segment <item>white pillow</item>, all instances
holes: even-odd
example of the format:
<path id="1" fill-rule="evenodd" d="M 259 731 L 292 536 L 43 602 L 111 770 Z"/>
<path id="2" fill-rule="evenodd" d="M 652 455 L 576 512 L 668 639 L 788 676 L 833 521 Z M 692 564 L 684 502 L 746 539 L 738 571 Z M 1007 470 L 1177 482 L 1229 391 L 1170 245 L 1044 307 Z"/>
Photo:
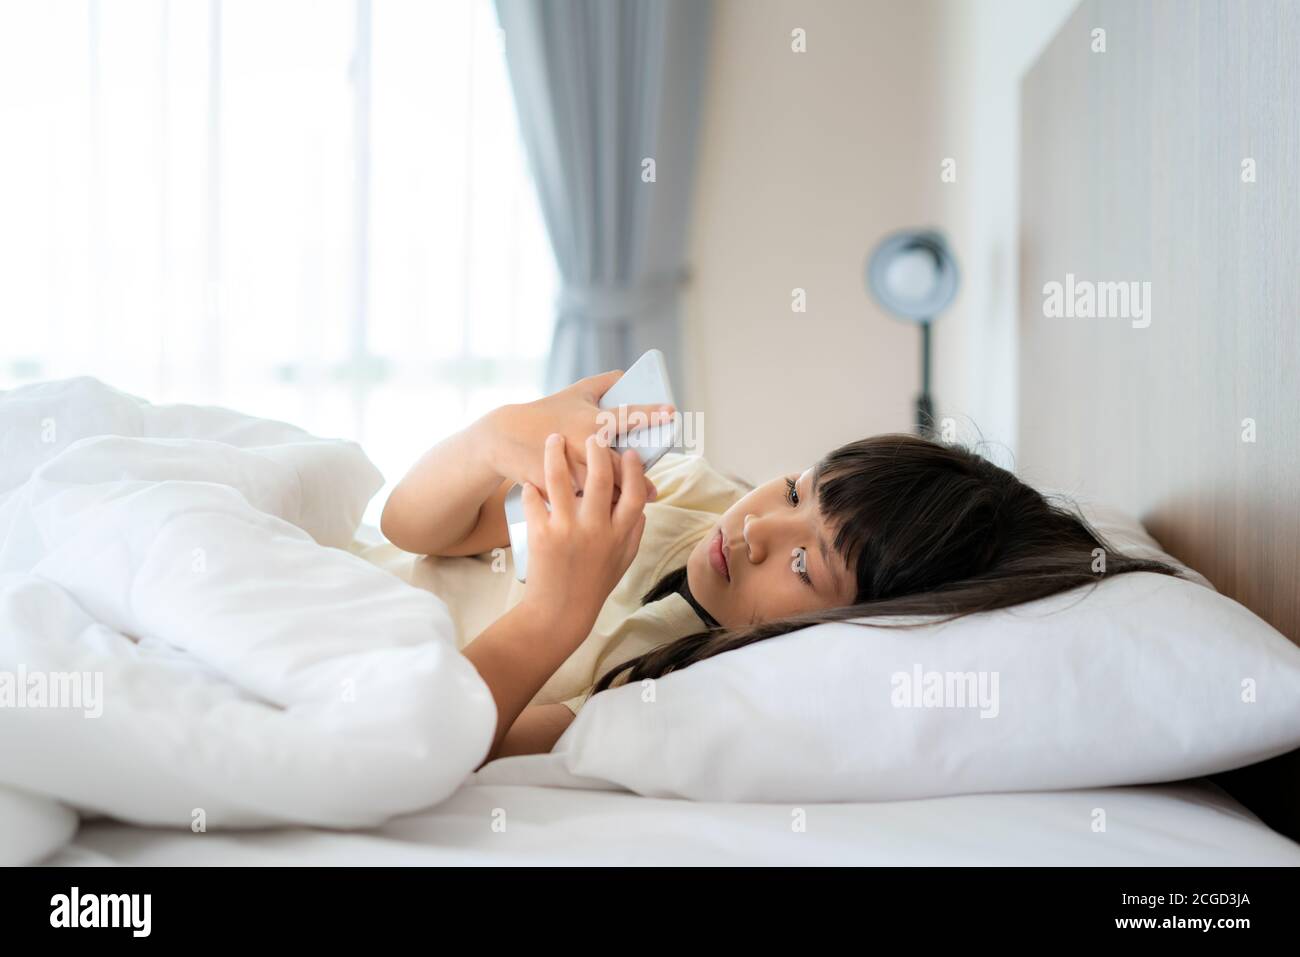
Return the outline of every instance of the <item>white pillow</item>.
<path id="1" fill-rule="evenodd" d="M 1203 585 L 1151 573 L 1132 573 L 1038 602 L 938 625 L 899 629 L 844 623 L 818 625 L 701 662 L 647 685 L 622 686 L 592 697 L 554 748 L 570 774 L 620 785 L 641 794 L 713 801 L 821 802 L 902 799 L 979 792 L 1097 787 L 1175 780 L 1252 764 L 1300 746 L 1300 650 L 1249 610 Z M 1133 554 L 1170 560 L 1136 523 L 1110 511 L 1084 510 L 1111 545 Z M 947 673 L 975 678 L 947 683 Z"/>

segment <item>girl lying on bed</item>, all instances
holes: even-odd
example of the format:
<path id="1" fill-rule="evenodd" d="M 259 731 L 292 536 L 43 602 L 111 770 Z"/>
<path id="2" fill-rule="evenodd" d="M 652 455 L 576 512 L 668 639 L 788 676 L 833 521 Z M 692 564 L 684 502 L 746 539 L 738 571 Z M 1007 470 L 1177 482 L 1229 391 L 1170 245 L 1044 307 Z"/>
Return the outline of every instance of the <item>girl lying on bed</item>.
<path id="1" fill-rule="evenodd" d="M 488 757 L 549 751 L 589 695 L 619 684 L 656 678 L 714 655 L 816 623 L 892 615 L 960 616 L 1020 604 L 1097 581 L 1097 550 L 1108 548 L 1080 517 L 1048 502 L 1041 494 L 971 451 L 908 435 L 881 435 L 842 445 L 802 472 L 780 475 L 753 489 L 718 472 L 701 457 L 669 453 L 646 474 L 635 451 L 616 454 L 597 430 L 604 420 L 596 403 L 622 372 L 593 376 L 536 402 L 501 407 L 428 451 L 396 487 L 385 506 L 380 526 L 391 542 L 408 552 L 467 559 L 501 583 L 505 567 L 491 553 L 509 546 L 503 499 L 512 484 L 523 483 L 530 552 L 527 586 L 509 578 L 502 615 L 463 648 L 490 688 L 499 710 L 496 734 Z M 1106 550 L 1105 574 L 1176 571 L 1158 562 L 1132 559 Z M 657 406 L 629 406 L 658 422 L 673 410 Z"/>

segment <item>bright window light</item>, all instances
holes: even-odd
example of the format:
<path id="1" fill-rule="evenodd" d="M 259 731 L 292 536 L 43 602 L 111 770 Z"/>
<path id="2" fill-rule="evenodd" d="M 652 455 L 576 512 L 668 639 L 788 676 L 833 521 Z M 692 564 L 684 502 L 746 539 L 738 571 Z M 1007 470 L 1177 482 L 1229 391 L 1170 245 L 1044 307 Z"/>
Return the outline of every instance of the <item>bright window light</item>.
<path id="1" fill-rule="evenodd" d="M 154 401 L 218 404 L 361 442 L 391 486 L 426 447 L 496 405 L 539 395 L 551 329 L 557 275 L 519 138 L 495 12 L 490 0 L 242 0 L 106 2 L 102 0 L 35 0 L 0 5 L 0 388 L 84 373 Z M 366 514 L 375 523 L 387 489 Z"/>

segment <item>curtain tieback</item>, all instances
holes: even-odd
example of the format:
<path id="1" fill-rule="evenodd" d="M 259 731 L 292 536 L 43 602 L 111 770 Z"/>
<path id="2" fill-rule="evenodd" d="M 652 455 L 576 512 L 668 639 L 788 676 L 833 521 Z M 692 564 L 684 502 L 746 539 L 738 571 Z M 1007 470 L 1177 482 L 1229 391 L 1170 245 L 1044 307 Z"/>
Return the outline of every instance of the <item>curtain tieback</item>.
<path id="1" fill-rule="evenodd" d="M 583 318 L 598 323 L 611 323 L 664 311 L 672 305 L 687 276 L 683 273 L 648 278 L 626 284 L 564 284 L 557 298 L 557 310 L 560 318 Z"/>

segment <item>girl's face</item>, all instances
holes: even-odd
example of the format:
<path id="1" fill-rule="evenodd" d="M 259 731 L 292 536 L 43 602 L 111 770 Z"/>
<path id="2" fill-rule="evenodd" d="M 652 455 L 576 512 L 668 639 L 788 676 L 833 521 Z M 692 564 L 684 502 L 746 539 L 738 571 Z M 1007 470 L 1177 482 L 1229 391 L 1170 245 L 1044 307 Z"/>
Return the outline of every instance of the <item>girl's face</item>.
<path id="1" fill-rule="evenodd" d="M 718 524 L 693 550 L 687 560 L 687 580 L 694 598 L 722 625 L 731 629 L 809 611 L 851 605 L 856 595 L 856 578 L 833 547 L 833 528 L 821 517 L 812 484 L 813 470 L 809 468 L 799 475 L 781 476 L 751 491 L 720 516 Z"/>

